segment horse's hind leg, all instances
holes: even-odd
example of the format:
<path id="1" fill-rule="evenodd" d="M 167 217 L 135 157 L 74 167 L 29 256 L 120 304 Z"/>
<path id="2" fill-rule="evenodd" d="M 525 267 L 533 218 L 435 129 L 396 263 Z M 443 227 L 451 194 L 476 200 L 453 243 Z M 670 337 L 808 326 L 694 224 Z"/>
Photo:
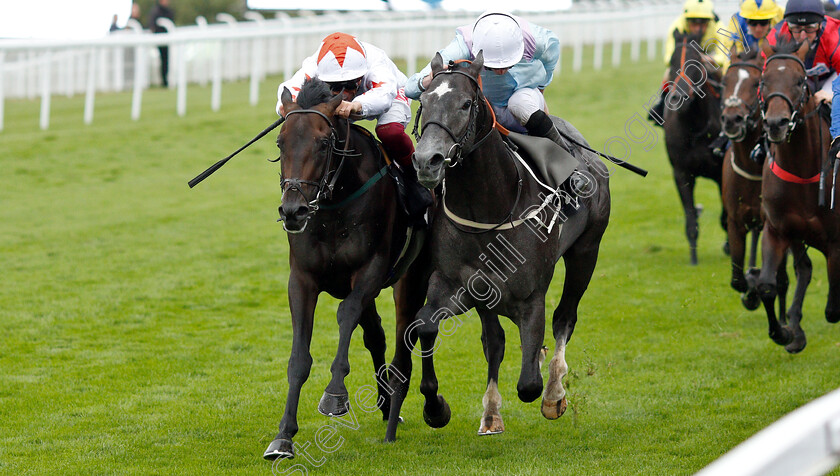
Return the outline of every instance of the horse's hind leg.
<path id="1" fill-rule="evenodd" d="M 803 350 L 806 345 L 806 336 L 800 325 L 802 317 L 802 308 L 806 290 L 810 282 L 812 275 L 812 263 L 807 255 L 807 251 L 803 243 L 799 242 L 797 243 L 792 243 L 791 248 L 793 255 L 794 266 L 796 278 L 796 286 L 794 296 L 790 307 L 787 312 L 787 316 L 789 321 L 789 327 L 793 333 L 794 341 L 784 347 L 789 353 L 797 353 Z"/>
<path id="2" fill-rule="evenodd" d="M 557 419 L 565 412 L 567 404 L 562 379 L 569 370 L 565 358 L 565 350 L 574 330 L 577 319 L 578 305 L 590 282 L 597 260 L 599 248 L 600 237 L 588 238 L 584 235 L 578 239 L 578 243 L 567 251 L 564 255 L 565 275 L 564 286 L 560 302 L 553 314 L 552 330 L 556 342 L 554 354 L 549 364 L 549 377 L 545 390 L 541 407 L 541 412 L 546 419 Z"/>
<path id="3" fill-rule="evenodd" d="M 694 200 L 695 177 L 688 172 L 680 171 L 674 168 L 674 177 L 682 205 L 684 210 L 685 220 L 685 231 L 690 247 L 690 262 L 693 266 L 697 264 L 697 241 L 699 233 L 698 223 L 697 219 L 698 215 Z"/>
<path id="4" fill-rule="evenodd" d="M 488 366 L 487 388 L 482 400 L 484 409 L 478 434 L 483 435 L 497 434 L 504 432 L 504 424 L 499 410 L 502 402 L 498 387 L 498 374 L 500 365 L 504 357 L 505 347 L 505 333 L 499 322 L 498 315 L 489 311 L 479 311 L 482 325 L 482 331 L 481 338 L 485 356 Z"/>
<path id="5" fill-rule="evenodd" d="M 377 314 L 375 303 L 363 311 L 359 323 L 364 332 L 364 345 L 370 352 L 376 377 L 378 392 L 378 397 L 377 402 L 381 402 L 380 410 L 382 411 L 384 420 L 387 420 L 390 408 L 390 396 L 387 390 L 387 369 L 385 365 L 385 360 L 386 340 L 384 331 L 381 324 L 381 317 Z"/>
<path id="6" fill-rule="evenodd" d="M 394 356 L 389 371 L 390 410 L 386 432 L 385 442 L 395 442 L 397 426 L 401 420 L 400 411 L 408 391 L 412 369 L 412 351 L 417 341 L 417 333 L 410 327 L 415 321 L 417 313 L 425 301 L 429 280 L 428 258 L 424 252 L 414 262 L 407 272 L 394 286 L 394 295 L 396 315 L 396 336 Z"/>

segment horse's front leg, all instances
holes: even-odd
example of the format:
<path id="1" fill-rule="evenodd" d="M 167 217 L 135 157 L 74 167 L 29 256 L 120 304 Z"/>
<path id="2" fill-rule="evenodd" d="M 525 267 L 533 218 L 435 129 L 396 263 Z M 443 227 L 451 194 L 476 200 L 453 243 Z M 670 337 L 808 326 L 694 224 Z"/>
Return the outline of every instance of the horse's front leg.
<path id="1" fill-rule="evenodd" d="M 767 315 L 769 336 L 778 345 L 788 345 L 793 339 L 793 335 L 788 328 L 782 327 L 776 316 L 775 303 L 778 292 L 777 277 L 778 273 L 783 272 L 785 263 L 784 256 L 789 244 L 766 221 L 762 235 L 762 268 L 757 283 L 757 290 L 764 306 Z"/>
<path id="2" fill-rule="evenodd" d="M 543 384 L 540 368 L 544 357 L 542 353 L 545 330 L 545 295 L 536 290 L 530 299 L 523 307 L 525 311 L 518 321 L 522 356 L 520 376 L 517 385 L 518 396 L 522 402 L 531 402 L 535 400 L 542 394 Z"/>
<path id="3" fill-rule="evenodd" d="M 504 423 L 499 410 L 502 403 L 501 396 L 498 389 L 498 375 L 500 365 L 504 357 L 505 347 L 505 334 L 497 314 L 487 310 L 479 311 L 482 325 L 481 339 L 486 360 L 488 365 L 487 388 L 482 400 L 484 410 L 478 432 L 479 435 L 488 435 L 502 433 L 504 429 Z"/>
<path id="4" fill-rule="evenodd" d="M 352 278 L 354 285 L 349 295 L 338 305 L 337 320 L 339 328 L 339 340 L 336 355 L 330 369 L 332 377 L 324 392 L 318 406 L 318 411 L 327 416 L 340 416 L 346 414 L 349 410 L 349 396 L 344 381 L 350 370 L 349 357 L 349 348 L 352 335 L 360 320 L 363 313 L 373 307 L 375 298 L 380 293 L 385 259 L 377 257 L 356 273 Z M 380 345 L 382 346 L 382 365 L 384 365 L 384 333 L 382 333 Z"/>
<path id="5" fill-rule="evenodd" d="M 748 286 L 744 271 L 744 264 L 746 252 L 746 230 L 744 226 L 736 220 L 735 214 L 729 215 L 729 221 L 726 230 L 730 247 L 731 275 L 731 287 L 740 293 L 744 293 L 748 290 Z"/>
<path id="6" fill-rule="evenodd" d="M 698 262 L 697 255 L 697 241 L 699 233 L 698 222 L 698 213 L 695 205 L 694 198 L 695 177 L 689 173 L 684 171 L 678 171 L 675 167 L 674 172 L 674 178 L 682 205 L 684 210 L 685 222 L 685 232 L 690 248 L 690 264 L 695 266 Z"/>
<path id="7" fill-rule="evenodd" d="M 279 426 L 279 432 L 263 454 L 264 458 L 271 460 L 278 458 L 294 458 L 292 438 L 298 432 L 297 411 L 301 388 L 309 375 L 312 363 L 312 358 L 310 352 L 314 313 L 319 291 L 310 276 L 292 269 L 289 280 L 288 291 L 293 330 L 292 347 L 287 370 L 288 386 L 288 393 L 284 413 Z"/>
<path id="8" fill-rule="evenodd" d="M 796 279 L 796 285 L 793 298 L 790 307 L 787 311 L 788 328 L 792 331 L 794 338 L 792 342 L 784 347 L 789 353 L 797 353 L 803 350 L 806 345 L 806 336 L 800 325 L 802 317 L 802 307 L 806 291 L 812 276 L 812 263 L 807 255 L 807 251 L 803 242 L 792 242 L 791 248 Z"/>
<path id="9" fill-rule="evenodd" d="M 745 278 L 747 289 L 741 297 L 742 304 L 746 309 L 751 311 L 757 309 L 761 302 L 756 290 L 757 280 L 760 270 L 756 268 L 757 252 L 761 229 L 759 228 L 752 228 L 750 231 L 750 252 L 747 272 Z"/>
<path id="10" fill-rule="evenodd" d="M 370 352 L 376 377 L 378 392 L 378 396 L 377 400 L 379 408 L 383 414 L 383 420 L 387 420 L 390 407 L 389 391 L 387 389 L 388 374 L 385 362 L 386 338 L 381 322 L 381 318 L 378 314 L 374 303 L 364 310 L 359 323 L 364 332 L 364 345 Z"/>
<path id="11" fill-rule="evenodd" d="M 830 323 L 837 323 L 840 319 L 840 248 L 838 248 L 836 243 L 831 243 L 826 252 L 826 258 L 829 286 L 827 304 L 825 310 L 825 314 L 826 320 Z"/>

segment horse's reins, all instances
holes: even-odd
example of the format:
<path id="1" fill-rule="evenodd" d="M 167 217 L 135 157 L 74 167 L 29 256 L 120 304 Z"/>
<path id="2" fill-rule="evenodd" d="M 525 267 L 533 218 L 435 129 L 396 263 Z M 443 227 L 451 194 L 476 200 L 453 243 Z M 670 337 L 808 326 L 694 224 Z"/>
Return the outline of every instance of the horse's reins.
<path id="1" fill-rule="evenodd" d="M 765 66 L 775 59 L 786 59 L 793 60 L 800 65 L 803 71 L 801 90 L 796 106 L 784 92 L 773 92 L 765 98 L 760 94 L 762 120 L 764 120 L 766 109 L 770 99 L 780 97 L 787 103 L 792 112 L 788 125 L 786 140 L 789 141 L 792 133 L 797 124 L 805 122 L 819 112 L 819 104 L 810 112 L 803 115 L 801 110 L 812 96 L 807 85 L 807 69 L 804 63 L 798 56 L 790 54 L 775 54 L 766 59 Z M 787 182 L 799 184 L 807 184 L 819 182 L 818 206 L 825 206 L 825 188 L 826 176 L 829 172 L 831 161 L 826 159 L 823 155 L 823 129 L 822 124 L 818 123 L 819 138 L 818 147 L 820 154 L 819 161 L 821 170 L 813 177 L 803 178 L 786 171 L 779 166 L 771 157 L 769 167 L 776 176 Z M 832 180 L 832 193 L 831 208 L 834 208 L 834 191 L 836 187 L 836 172 Z M 764 83 L 763 78 L 760 84 L 760 91 L 763 90 Z"/>

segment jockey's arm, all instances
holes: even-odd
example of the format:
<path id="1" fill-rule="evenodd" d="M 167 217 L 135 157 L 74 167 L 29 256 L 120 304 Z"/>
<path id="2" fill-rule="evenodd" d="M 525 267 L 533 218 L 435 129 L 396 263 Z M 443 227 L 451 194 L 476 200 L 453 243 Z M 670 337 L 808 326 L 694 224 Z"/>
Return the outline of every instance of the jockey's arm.
<path id="1" fill-rule="evenodd" d="M 405 93 L 408 98 L 417 100 L 429 85 L 431 81 L 431 65 L 427 64 L 420 72 L 416 73 L 409 78 L 405 87 Z M 460 34 L 456 32 L 456 37 L 446 47 L 439 51 L 444 63 L 444 68 L 446 68 L 449 61 L 453 61 L 470 58 L 470 52 Z"/>

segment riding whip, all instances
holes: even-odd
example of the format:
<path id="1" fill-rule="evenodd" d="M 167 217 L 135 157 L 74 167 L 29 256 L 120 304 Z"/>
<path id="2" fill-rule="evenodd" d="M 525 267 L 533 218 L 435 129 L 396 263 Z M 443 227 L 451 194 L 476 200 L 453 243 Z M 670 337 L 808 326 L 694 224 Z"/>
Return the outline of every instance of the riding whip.
<path id="1" fill-rule="evenodd" d="M 188 182 L 190 188 L 192 188 L 224 165 L 229 160 L 243 150 L 251 145 L 258 140 L 283 123 L 286 117 L 282 116 L 247 143 L 228 156 L 214 164 L 197 176 Z"/>
<path id="2" fill-rule="evenodd" d="M 568 140 L 579 147 L 596 154 L 619 166 L 631 171 L 643 177 L 647 176 L 648 171 L 609 155 L 596 150 L 583 144 L 566 134 L 558 128 L 555 128 L 561 136 Z"/>

